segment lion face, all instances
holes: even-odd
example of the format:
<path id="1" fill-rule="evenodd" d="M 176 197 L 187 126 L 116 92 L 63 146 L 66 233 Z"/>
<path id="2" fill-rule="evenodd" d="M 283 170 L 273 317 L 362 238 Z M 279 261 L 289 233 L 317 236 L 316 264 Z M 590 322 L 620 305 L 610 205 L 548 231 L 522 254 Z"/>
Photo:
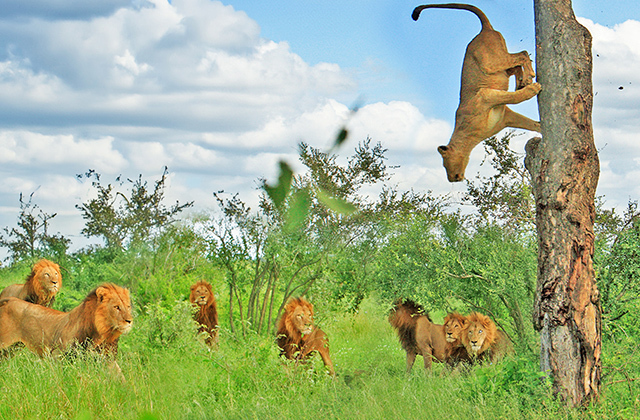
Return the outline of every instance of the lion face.
<path id="1" fill-rule="evenodd" d="M 448 343 L 454 343 L 461 339 L 461 335 L 466 328 L 468 324 L 466 318 L 459 314 L 455 313 L 451 313 L 446 316 L 444 326 L 445 334 L 445 338 Z"/>
<path id="2" fill-rule="evenodd" d="M 212 293 L 211 288 L 209 284 L 202 281 L 191 286 L 190 301 L 193 304 L 202 307 L 206 306 L 208 303 L 212 301 Z"/>
<path id="3" fill-rule="evenodd" d="M 486 334 L 485 330 L 482 325 L 476 323 L 472 323 L 469 328 L 468 331 L 469 344 L 472 351 L 476 354 L 480 351 L 484 343 L 486 338 Z"/>
<path id="4" fill-rule="evenodd" d="M 464 180 L 465 171 L 469 161 L 469 154 L 465 155 L 464 153 L 458 153 L 457 150 L 453 150 L 450 146 L 439 146 L 437 150 L 441 155 L 443 159 L 443 165 L 446 169 L 447 177 L 449 182 L 460 182 Z"/>
<path id="5" fill-rule="evenodd" d="M 307 306 L 303 306 L 299 305 L 293 311 L 291 318 L 292 323 L 296 330 L 302 334 L 303 336 L 311 333 L 313 329 L 313 313 L 312 308 Z"/>
<path id="6" fill-rule="evenodd" d="M 468 316 L 469 324 L 464 342 L 468 352 L 477 356 L 478 355 L 484 352 L 493 345 L 497 335 L 497 329 L 494 322 L 487 316 L 474 312 Z"/>
<path id="7" fill-rule="evenodd" d="M 96 294 L 98 298 L 98 305 L 96 309 L 96 325 L 98 329 L 104 332 L 111 331 L 117 332 L 121 334 L 125 334 L 129 332 L 132 326 L 133 318 L 129 290 L 119 287 L 100 286 L 96 290 Z"/>
<path id="8" fill-rule="evenodd" d="M 35 284 L 39 285 L 41 290 L 47 295 L 55 295 L 59 290 L 62 284 L 62 278 L 58 264 L 52 262 L 47 260 L 42 260 L 33 267 L 34 276 L 33 280 Z"/>

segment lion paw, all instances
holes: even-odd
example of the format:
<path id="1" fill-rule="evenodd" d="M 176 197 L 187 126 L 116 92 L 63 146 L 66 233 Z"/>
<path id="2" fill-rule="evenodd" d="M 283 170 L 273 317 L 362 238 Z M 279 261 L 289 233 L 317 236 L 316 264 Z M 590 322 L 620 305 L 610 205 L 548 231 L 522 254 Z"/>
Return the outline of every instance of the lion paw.
<path id="1" fill-rule="evenodd" d="M 542 89 L 542 87 L 540 83 L 534 82 L 526 87 L 532 91 L 534 95 L 537 95 Z"/>

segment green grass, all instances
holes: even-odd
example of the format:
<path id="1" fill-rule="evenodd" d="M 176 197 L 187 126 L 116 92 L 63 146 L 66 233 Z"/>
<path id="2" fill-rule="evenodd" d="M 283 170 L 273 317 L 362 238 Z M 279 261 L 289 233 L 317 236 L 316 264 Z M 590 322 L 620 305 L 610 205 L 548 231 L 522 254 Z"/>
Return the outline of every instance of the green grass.
<path id="1" fill-rule="evenodd" d="M 0 362 L 0 419 L 273 419 L 296 418 L 347 419 L 593 419 L 609 418 L 632 419 L 640 409 L 638 398 L 640 387 L 637 382 L 616 384 L 606 388 L 599 404 L 584 410 L 567 410 L 550 397 L 550 390 L 537 377 L 537 363 L 534 355 L 506 360 L 498 365 L 478 367 L 468 372 L 451 372 L 437 364 L 431 373 L 424 372 L 419 357 L 411 375 L 405 375 L 405 356 L 383 314 L 372 301 L 367 301 L 359 314 L 323 318 L 322 326 L 330 338 L 332 355 L 338 375 L 334 380 L 326 374 L 319 356 L 305 367 L 281 361 L 272 338 L 253 335 L 240 339 L 223 329 L 219 348 L 212 352 L 193 338 L 187 305 L 178 304 L 171 312 L 150 308 L 136 318 L 133 332 L 121 339 L 119 361 L 125 378 L 123 382 L 99 357 L 88 356 L 70 360 L 40 359 L 22 348 Z"/>

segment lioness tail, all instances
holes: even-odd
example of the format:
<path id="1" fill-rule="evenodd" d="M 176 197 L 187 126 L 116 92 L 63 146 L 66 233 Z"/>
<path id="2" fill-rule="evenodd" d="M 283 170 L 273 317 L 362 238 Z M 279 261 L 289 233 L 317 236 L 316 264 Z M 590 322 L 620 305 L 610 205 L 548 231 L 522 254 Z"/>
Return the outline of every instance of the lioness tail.
<path id="1" fill-rule="evenodd" d="M 415 8 L 412 14 L 413 20 L 417 21 L 419 17 L 422 10 L 429 8 L 461 9 L 470 11 L 477 15 L 480 20 L 482 25 L 482 29 L 493 29 L 488 19 L 484 13 L 480 9 L 475 6 L 467 4 L 455 3 L 447 3 L 445 4 L 434 4 L 422 5 Z"/>

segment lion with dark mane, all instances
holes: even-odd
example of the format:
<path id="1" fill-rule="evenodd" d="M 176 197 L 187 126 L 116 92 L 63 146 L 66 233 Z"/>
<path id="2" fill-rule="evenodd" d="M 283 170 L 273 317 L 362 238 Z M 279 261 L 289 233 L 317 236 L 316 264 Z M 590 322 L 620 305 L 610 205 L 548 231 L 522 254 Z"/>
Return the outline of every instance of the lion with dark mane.
<path id="1" fill-rule="evenodd" d="M 469 322 L 465 332 L 461 335 L 462 341 L 469 355 L 476 359 L 481 360 L 490 359 L 491 362 L 496 362 L 512 351 L 512 343 L 503 331 L 498 330 L 494 322 L 487 316 L 474 311 L 467 318 Z"/>
<path id="2" fill-rule="evenodd" d="M 205 341 L 207 345 L 212 346 L 217 343 L 218 337 L 218 326 L 219 324 L 217 306 L 214 294 L 211 285 L 207 282 L 203 280 L 197 282 L 190 287 L 190 301 L 193 306 L 197 308 L 194 318 L 199 325 L 198 333 L 206 333 Z"/>
<path id="3" fill-rule="evenodd" d="M 401 344 L 406 353 L 406 366 L 407 372 L 410 372 L 415 361 L 416 355 L 422 355 L 425 369 L 430 369 L 433 361 L 441 363 L 445 361 L 445 351 L 447 343 L 445 337 L 443 325 L 434 324 L 422 306 L 410 300 L 406 299 L 396 301 L 389 315 L 389 321 L 392 326 L 397 332 Z"/>
<path id="4" fill-rule="evenodd" d="M 4 350 L 15 343 L 22 343 L 33 352 L 41 356 L 49 354 L 58 355 L 77 348 L 93 350 L 113 357 L 114 368 L 120 371 L 115 358 L 118 347 L 118 341 L 121 335 L 129 332 L 132 326 L 132 313 L 129 290 L 106 282 L 90 292 L 80 305 L 67 313 L 31 303 L 12 297 L 0 300 L 0 350 Z"/>
<path id="5" fill-rule="evenodd" d="M 328 339 L 326 335 L 321 329 L 314 325 L 313 318 L 313 305 L 303 298 L 300 297 L 296 298 L 291 298 L 284 307 L 284 312 L 278 323 L 277 334 L 277 343 L 281 350 L 281 354 L 291 360 L 302 361 L 308 358 L 312 352 L 317 351 L 320 355 L 325 365 L 328 369 L 331 375 L 335 375 L 333 364 L 330 358 Z"/>
<path id="6" fill-rule="evenodd" d="M 0 299 L 11 297 L 15 297 L 24 301 L 48 307 L 51 307 L 62 284 L 62 278 L 59 266 L 55 263 L 46 259 L 40 259 L 33 267 L 24 284 L 14 284 L 6 287 L 0 294 Z"/>

